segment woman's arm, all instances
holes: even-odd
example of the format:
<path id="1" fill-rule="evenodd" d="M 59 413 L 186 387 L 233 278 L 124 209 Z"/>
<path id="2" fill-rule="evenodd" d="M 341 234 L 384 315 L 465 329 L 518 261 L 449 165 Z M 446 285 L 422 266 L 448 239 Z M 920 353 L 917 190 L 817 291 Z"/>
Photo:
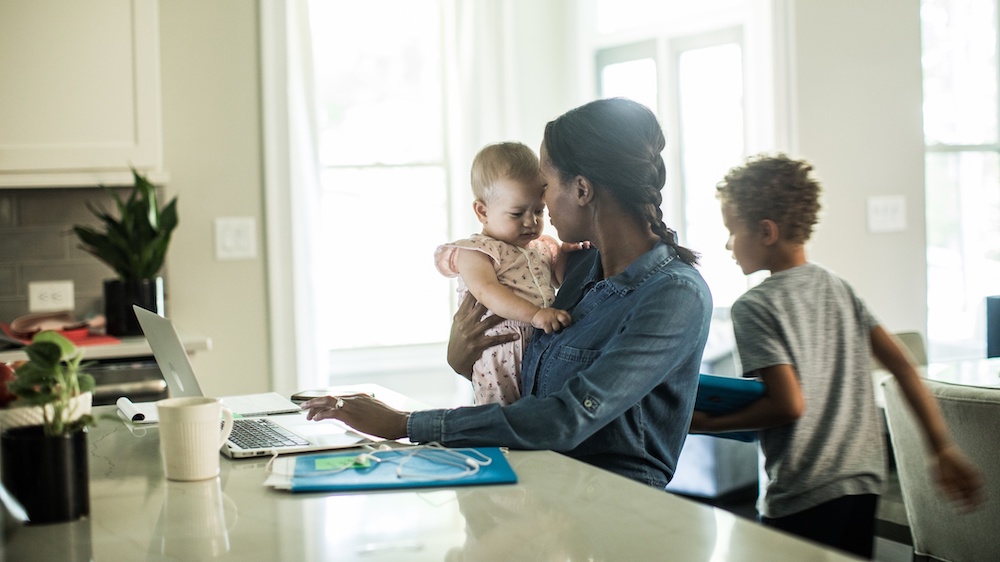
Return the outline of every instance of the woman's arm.
<path id="1" fill-rule="evenodd" d="M 308 410 L 306 418 L 315 421 L 326 419 L 337 419 L 363 433 L 393 440 L 406 437 L 406 427 L 409 413 L 396 410 L 366 394 L 357 394 L 346 396 L 327 396 L 310 399 L 301 405 L 302 410 Z"/>
<path id="2" fill-rule="evenodd" d="M 546 390 L 533 394 L 524 394 L 516 403 L 502 407 L 496 404 L 465 408 L 414 412 L 409 419 L 409 439 L 422 442 L 435 441 L 451 446 L 503 446 L 525 449 L 571 450 L 642 401 L 656 388 L 665 385 L 659 391 L 690 399 L 692 406 L 697 382 L 697 361 L 695 353 L 700 359 L 699 334 L 707 328 L 712 304 L 704 287 L 681 279 L 657 284 L 631 304 L 628 319 L 619 328 L 588 343 L 576 339 L 568 348 L 556 342 L 538 370 L 546 372 Z M 669 408 L 658 412 L 658 423 L 662 423 L 665 431 L 684 431 L 689 423 L 690 409 Z M 575 327 L 559 334 L 570 334 Z M 559 353 L 557 347 L 569 353 Z"/>
<path id="3" fill-rule="evenodd" d="M 976 467 L 965 457 L 952 440 L 945 421 L 936 401 L 922 382 L 919 375 L 904 351 L 890 334 L 879 325 L 871 331 L 870 337 L 873 354 L 892 374 L 899 384 L 903 394 L 919 422 L 931 454 L 933 468 L 937 484 L 950 500 L 960 502 L 964 508 L 973 508 L 982 501 L 982 477 Z"/>
<path id="4" fill-rule="evenodd" d="M 713 416 L 701 411 L 695 411 L 691 423 L 691 433 L 717 433 L 735 431 L 756 430 L 784 425 L 793 422 L 801 417 L 805 410 L 804 400 L 796 371 L 792 365 L 782 364 L 759 370 L 760 377 L 765 386 L 764 395 L 743 409 L 731 413 Z"/>
<path id="5" fill-rule="evenodd" d="M 457 268 L 470 292 L 493 313 L 501 317 L 530 324 L 549 333 L 557 331 L 570 324 L 572 319 L 568 312 L 556 309 L 540 307 L 516 295 L 508 288 L 502 285 L 497 278 L 492 259 L 484 253 L 471 250 L 460 250 L 456 257 Z"/>

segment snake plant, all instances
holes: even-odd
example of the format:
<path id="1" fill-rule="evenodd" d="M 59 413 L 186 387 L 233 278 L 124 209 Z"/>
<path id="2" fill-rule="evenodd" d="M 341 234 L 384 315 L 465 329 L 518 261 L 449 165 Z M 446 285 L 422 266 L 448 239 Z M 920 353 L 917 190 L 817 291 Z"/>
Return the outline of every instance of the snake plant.
<path id="1" fill-rule="evenodd" d="M 175 197 L 162 210 L 157 207 L 155 185 L 133 168 L 134 184 L 127 199 L 123 199 L 117 192 L 105 186 L 101 186 L 114 198 L 118 211 L 118 219 L 88 202 L 87 207 L 103 224 L 103 231 L 90 226 L 74 225 L 73 230 L 81 242 L 80 248 L 96 257 L 112 268 L 121 280 L 130 281 L 154 278 L 162 268 L 172 233 L 178 223 Z"/>

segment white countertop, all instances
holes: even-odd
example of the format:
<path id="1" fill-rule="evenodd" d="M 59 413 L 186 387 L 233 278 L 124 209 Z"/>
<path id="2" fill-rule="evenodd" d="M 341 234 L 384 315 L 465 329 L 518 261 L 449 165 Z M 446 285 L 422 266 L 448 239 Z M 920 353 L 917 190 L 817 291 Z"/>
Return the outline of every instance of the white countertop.
<path id="1" fill-rule="evenodd" d="M 761 526 L 733 514 L 654 489 L 550 451 L 510 451 L 508 458 L 519 479 L 518 484 L 424 489 L 390 492 L 292 494 L 265 487 L 267 459 L 221 460 L 221 477 L 204 482 L 180 483 L 165 481 L 160 463 L 157 426 L 130 426 L 116 417 L 114 407 L 100 407 L 96 414 L 106 414 L 90 432 L 90 516 L 73 523 L 21 527 L 6 520 L 3 542 L 7 557 L 40 560 L 190 560 L 216 557 L 246 561 L 267 560 L 461 561 L 466 560 L 655 560 L 768 562 L 852 560 L 835 552 Z M 378 391 L 382 399 L 394 393 Z"/>

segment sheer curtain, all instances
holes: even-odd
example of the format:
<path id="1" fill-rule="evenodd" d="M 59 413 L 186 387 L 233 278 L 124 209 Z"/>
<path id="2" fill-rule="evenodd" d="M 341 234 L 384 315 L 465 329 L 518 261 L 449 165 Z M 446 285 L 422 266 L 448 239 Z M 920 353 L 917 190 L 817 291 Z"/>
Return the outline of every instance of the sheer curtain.
<path id="1" fill-rule="evenodd" d="M 531 16 L 532 4 L 523 0 L 491 0 L 485 1 L 443 0 L 443 22 L 448 131 L 447 140 L 452 182 L 452 221 L 454 238 L 467 236 L 479 227 L 471 212 L 472 196 L 468 181 L 471 162 L 476 152 L 487 143 L 509 140 L 519 140 L 538 150 L 534 143 L 539 139 L 544 122 L 525 124 L 526 118 L 522 109 L 526 88 L 519 64 L 516 30 L 519 22 Z M 530 44 L 531 37 L 522 37 L 520 42 Z M 546 87 L 540 84 L 530 89 Z"/>
<path id="2" fill-rule="evenodd" d="M 262 0 L 260 6 L 261 19 L 262 101 L 264 132 L 266 235 L 268 263 L 271 346 L 271 371 L 275 390 L 285 395 L 297 389 L 320 387 L 328 385 L 327 353 L 317 345 L 312 336 L 317 332 L 317 314 L 322 313 L 312 306 L 319 286 L 310 265 L 315 253 L 313 246 L 318 239 L 317 233 L 320 190 L 314 91 L 312 83 L 312 59 L 307 0 Z"/>

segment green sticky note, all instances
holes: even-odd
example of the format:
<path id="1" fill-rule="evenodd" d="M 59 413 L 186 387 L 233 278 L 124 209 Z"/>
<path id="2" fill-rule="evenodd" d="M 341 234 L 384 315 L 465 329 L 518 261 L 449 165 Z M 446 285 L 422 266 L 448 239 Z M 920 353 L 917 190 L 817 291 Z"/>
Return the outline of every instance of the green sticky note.
<path id="1" fill-rule="evenodd" d="M 371 462 L 367 457 L 363 457 L 341 456 L 329 456 L 316 458 L 314 469 L 317 471 L 337 471 L 344 470 L 348 468 L 366 468 L 370 466 Z"/>

